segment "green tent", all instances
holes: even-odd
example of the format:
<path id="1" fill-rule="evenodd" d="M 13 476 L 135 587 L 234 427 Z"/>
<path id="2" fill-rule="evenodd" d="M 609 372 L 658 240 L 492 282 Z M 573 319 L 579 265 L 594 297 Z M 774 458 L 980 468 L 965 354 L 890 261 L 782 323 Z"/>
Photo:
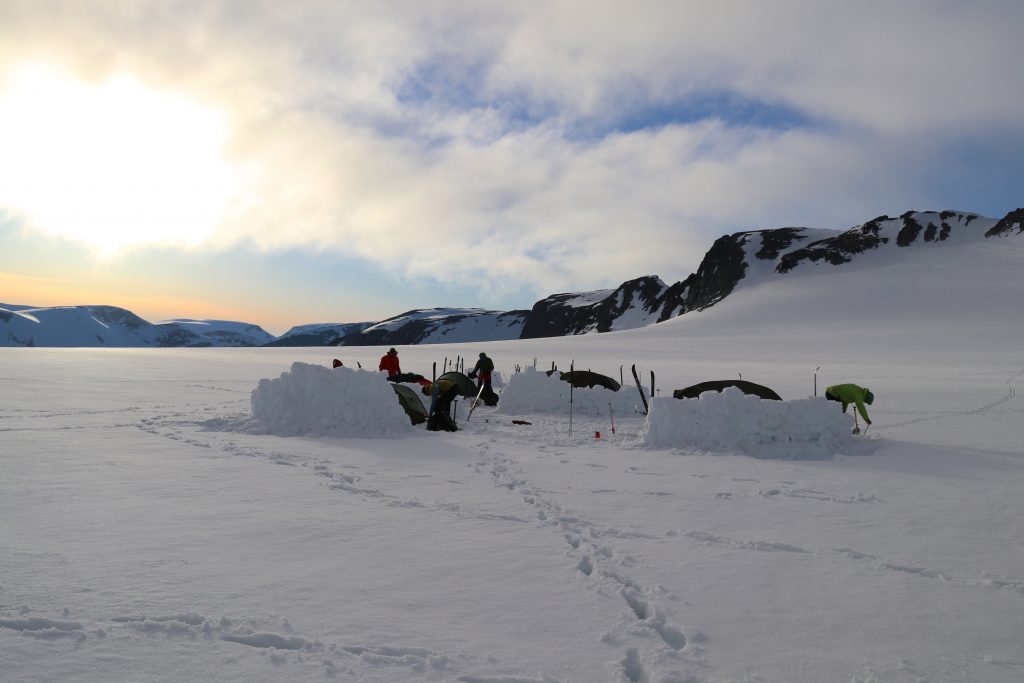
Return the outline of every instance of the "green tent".
<path id="1" fill-rule="evenodd" d="M 436 378 L 438 382 L 445 380 L 454 382 L 459 388 L 459 395 L 466 397 L 472 398 L 476 396 L 477 390 L 476 384 L 467 376 L 461 372 L 453 371 L 448 371 Z"/>
<path id="2" fill-rule="evenodd" d="M 599 385 L 612 391 L 618 391 L 621 387 L 620 383 L 612 378 L 589 370 L 576 370 L 568 372 L 561 372 L 560 375 L 561 380 L 571 383 L 575 388 L 592 388 Z"/>
<path id="3" fill-rule="evenodd" d="M 742 380 L 719 380 L 704 382 L 673 392 L 673 398 L 680 399 L 696 398 L 701 394 L 707 391 L 715 391 L 720 392 L 729 387 L 739 388 L 745 394 L 758 396 L 763 399 L 774 400 L 782 400 L 778 394 L 768 387 Z"/>
<path id="4" fill-rule="evenodd" d="M 398 397 L 401 405 L 410 419 L 413 425 L 417 425 L 426 421 L 427 417 L 427 412 L 421 400 L 412 389 L 404 385 L 393 383 L 391 385 Z"/>

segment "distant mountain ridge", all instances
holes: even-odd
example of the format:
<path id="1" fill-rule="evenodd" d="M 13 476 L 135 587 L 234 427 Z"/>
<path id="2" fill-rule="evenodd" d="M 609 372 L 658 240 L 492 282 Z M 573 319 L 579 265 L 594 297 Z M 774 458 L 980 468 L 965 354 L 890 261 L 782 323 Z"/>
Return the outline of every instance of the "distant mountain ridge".
<path id="1" fill-rule="evenodd" d="M 152 323 L 123 308 L 105 305 L 42 307 L 0 304 L 0 346 L 87 347 L 174 347 L 259 346 L 272 341 L 275 337 L 255 324 L 228 321 L 186 319 Z"/>
<path id="2" fill-rule="evenodd" d="M 536 302 L 530 310 L 502 311 L 442 308 L 412 310 L 376 323 L 324 323 L 296 326 L 277 339 L 256 325 L 226 321 L 177 320 L 151 324 L 127 310 L 109 306 L 89 306 L 42 308 L 0 304 L 0 346 L 357 346 L 476 342 L 600 333 L 646 326 L 714 306 L 739 287 L 753 286 L 777 277 L 792 277 L 826 268 L 870 266 L 903 258 L 901 250 L 963 244 L 1024 234 L 1024 209 L 1018 209 L 997 220 L 970 213 L 953 211 L 931 212 L 909 211 L 898 217 L 881 216 L 846 231 L 791 227 L 739 232 L 717 238 L 694 273 L 671 286 L 652 274 L 624 282 L 616 288 L 579 293 L 556 293 Z"/>
<path id="3" fill-rule="evenodd" d="M 294 326 L 280 337 L 266 344 L 266 346 L 337 346 L 346 336 L 357 334 L 376 323 L 370 322 L 362 322 L 358 323 L 323 323 Z"/>
<path id="4" fill-rule="evenodd" d="M 524 321 L 529 312 L 524 310 L 504 312 L 479 309 L 461 309 L 435 308 L 409 311 L 377 323 L 357 333 L 346 335 L 338 345 L 351 346 L 382 345 L 404 345 L 438 343 L 454 343 L 507 340 L 520 338 Z"/>

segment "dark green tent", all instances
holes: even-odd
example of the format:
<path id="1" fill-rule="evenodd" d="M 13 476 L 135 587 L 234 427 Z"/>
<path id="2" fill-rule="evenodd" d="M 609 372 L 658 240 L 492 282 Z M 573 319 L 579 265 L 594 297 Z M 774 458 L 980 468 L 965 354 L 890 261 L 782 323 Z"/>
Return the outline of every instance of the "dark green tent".
<path id="1" fill-rule="evenodd" d="M 427 417 L 427 412 L 421 400 L 412 389 L 404 385 L 393 383 L 391 386 L 398 397 L 401 405 L 410 419 L 413 425 L 417 425 L 426 421 Z"/>
<path id="2" fill-rule="evenodd" d="M 476 384 L 467 376 L 460 372 L 454 371 L 450 371 L 440 375 L 437 379 L 438 381 L 447 380 L 455 382 L 459 388 L 459 395 L 472 398 L 476 396 L 477 390 Z"/>
<path id="3" fill-rule="evenodd" d="M 782 401 L 780 396 L 768 387 L 742 380 L 720 380 L 704 382 L 673 392 L 673 397 L 677 399 L 697 398 L 702 393 L 709 391 L 715 391 L 720 392 L 728 387 L 734 387 L 740 389 L 743 393 L 757 396 L 763 399 L 776 400 Z"/>
<path id="4" fill-rule="evenodd" d="M 596 386 L 600 386 L 617 392 L 621 387 L 620 383 L 612 378 L 589 370 L 575 370 L 568 372 L 561 372 L 560 377 L 563 381 L 570 382 L 575 388 L 592 388 Z"/>

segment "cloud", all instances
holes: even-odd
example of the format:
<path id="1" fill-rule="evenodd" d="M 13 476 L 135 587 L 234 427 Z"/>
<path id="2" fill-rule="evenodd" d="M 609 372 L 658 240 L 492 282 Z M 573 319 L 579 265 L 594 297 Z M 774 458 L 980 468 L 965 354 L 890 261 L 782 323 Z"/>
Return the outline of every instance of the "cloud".
<path id="1" fill-rule="evenodd" d="M 510 290 L 532 285 L 537 294 L 604 286 L 648 272 L 674 279 L 690 272 L 713 238 L 728 231 L 797 224 L 842 228 L 880 213 L 915 208 L 985 208 L 947 205 L 949 185 L 935 169 L 963 146 L 1024 148 L 1024 96 L 1012 51 L 1024 11 L 1019 3 L 873 2 L 826 6 L 815 2 L 743 3 L 593 3 L 569 1 L 505 6 L 466 2 L 405 3 L 246 2 L 211 3 L 5 3 L 0 21 L 0 68 L 42 58 L 73 67 L 83 79 L 128 72 L 161 88 L 187 94 L 224 113 L 234 132 L 228 153 L 247 181 L 243 200 L 209 237 L 209 244 L 226 249 L 243 242 L 268 250 L 300 247 L 359 255 L 398 277 Z"/>

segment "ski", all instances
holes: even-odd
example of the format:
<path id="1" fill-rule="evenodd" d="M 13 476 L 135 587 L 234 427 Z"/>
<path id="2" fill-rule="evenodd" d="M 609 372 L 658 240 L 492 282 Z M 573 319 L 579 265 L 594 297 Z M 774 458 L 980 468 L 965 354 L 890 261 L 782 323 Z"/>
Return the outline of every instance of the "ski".
<path id="1" fill-rule="evenodd" d="M 649 409 L 647 399 L 644 393 L 641 381 L 635 365 L 634 363 L 632 366 L 632 373 L 644 407 L 644 415 L 648 414 Z"/>
<path id="2" fill-rule="evenodd" d="M 655 375 L 654 370 L 650 371 L 651 381 L 651 386 L 650 395 L 652 398 L 656 396 L 655 387 Z"/>

